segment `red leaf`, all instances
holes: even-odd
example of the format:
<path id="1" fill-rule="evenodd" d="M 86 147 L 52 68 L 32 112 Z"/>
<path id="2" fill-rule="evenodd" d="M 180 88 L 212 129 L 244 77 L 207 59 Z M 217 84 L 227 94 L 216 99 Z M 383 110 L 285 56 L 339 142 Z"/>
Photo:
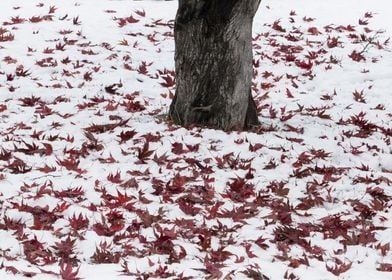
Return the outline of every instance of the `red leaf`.
<path id="1" fill-rule="evenodd" d="M 303 60 L 296 60 L 295 63 L 297 66 L 303 69 L 307 70 L 311 70 L 313 66 L 313 63 L 309 60 L 307 61 L 309 62 L 307 62 Z"/>
<path id="2" fill-rule="evenodd" d="M 130 16 L 126 18 L 125 18 L 128 23 L 136 23 L 140 21 L 137 19 L 135 19 L 132 15 Z"/>
<path id="3" fill-rule="evenodd" d="M 308 33 L 310 33 L 312 35 L 319 35 L 323 33 L 321 32 L 316 28 L 318 27 L 311 27 L 308 29 Z"/>
<path id="4" fill-rule="evenodd" d="M 140 16 L 143 17 L 145 17 L 146 13 L 145 10 L 137 10 L 135 13 Z"/>
<path id="5" fill-rule="evenodd" d="M 44 152 L 46 156 L 50 156 L 53 152 L 53 149 L 51 144 L 47 143 L 43 143 L 44 147 L 45 145 L 45 150 Z"/>
<path id="6" fill-rule="evenodd" d="M 143 146 L 143 148 L 137 148 L 137 156 L 139 160 L 139 163 L 147 163 L 145 162 L 154 152 L 154 150 L 149 150 L 149 141 L 146 141 Z"/>
<path id="7" fill-rule="evenodd" d="M 359 53 L 355 50 L 353 50 L 351 54 L 349 56 L 352 60 L 358 62 L 362 61 L 366 61 L 366 59 L 362 54 L 360 51 Z"/>
<path id="8" fill-rule="evenodd" d="M 248 257 L 250 258 L 254 258 L 258 256 L 254 254 L 251 250 L 252 244 L 250 243 L 243 243 L 240 245 L 244 246 L 245 249 Z"/>
<path id="9" fill-rule="evenodd" d="M 280 24 L 280 20 L 278 20 L 274 22 L 272 26 L 273 29 L 280 32 L 286 32 L 286 28 L 285 30 Z"/>
<path id="10" fill-rule="evenodd" d="M 58 160 L 57 163 L 62 166 L 66 168 L 66 169 L 70 171 L 74 171 L 80 174 L 88 173 L 86 172 L 88 171 L 78 168 L 80 161 L 72 157 L 70 159 Z"/>
<path id="11" fill-rule="evenodd" d="M 101 236 L 105 236 L 109 237 L 114 235 L 115 233 L 115 231 L 111 229 L 108 225 L 100 223 L 95 223 L 92 228 L 97 234 L 97 235 Z"/>
<path id="12" fill-rule="evenodd" d="M 72 229 L 77 231 L 82 229 L 86 229 L 87 228 L 89 224 L 89 220 L 80 213 L 76 218 L 75 214 L 70 218 L 68 220 L 70 225 Z"/>
<path id="13" fill-rule="evenodd" d="M 287 87 L 286 90 L 286 94 L 288 98 L 294 98 L 293 94 L 291 92 Z"/>
<path id="14" fill-rule="evenodd" d="M 376 269 L 379 271 L 388 272 L 392 272 L 392 264 L 390 263 L 380 263 L 378 268 Z"/>
<path id="15" fill-rule="evenodd" d="M 167 183 L 166 186 L 166 191 L 167 189 L 170 193 L 177 194 L 183 192 L 184 188 L 184 186 L 189 180 L 189 178 L 185 176 L 182 176 L 178 173 L 177 173 L 172 180 Z"/>
<path id="16" fill-rule="evenodd" d="M 64 262 L 60 264 L 60 275 L 63 280 L 79 280 L 83 279 L 77 276 L 79 272 L 80 267 L 79 267 L 75 270 L 73 270 L 73 267 L 71 262 L 65 264 Z"/>
<path id="17" fill-rule="evenodd" d="M 259 143 L 254 144 L 256 145 L 249 144 L 249 151 L 251 152 L 255 152 L 260 149 L 264 147 L 264 145 Z"/>
<path id="18" fill-rule="evenodd" d="M 175 154 L 179 155 L 187 152 L 187 151 L 183 149 L 183 144 L 181 143 L 175 142 L 177 143 L 173 143 L 172 146 L 172 152 Z"/>
<path id="19" fill-rule="evenodd" d="M 347 263 L 347 264 L 342 262 L 342 261 L 339 260 L 335 262 L 335 266 L 333 267 L 329 267 L 331 266 L 326 265 L 327 270 L 337 276 L 338 276 L 343 273 L 347 271 L 351 268 L 352 264 L 351 262 Z"/>
<path id="20" fill-rule="evenodd" d="M 120 184 L 124 181 L 121 179 L 121 175 L 120 171 L 117 171 L 117 173 L 115 175 L 111 173 L 107 176 L 107 180 L 113 183 L 118 184 Z"/>
<path id="21" fill-rule="evenodd" d="M 123 131 L 117 136 L 121 138 L 120 143 L 120 144 L 124 143 L 131 139 L 137 134 L 135 130 L 132 130 L 128 131 L 125 132 Z"/>
<path id="22" fill-rule="evenodd" d="M 11 159 L 12 155 L 12 153 L 11 152 L 6 150 L 3 147 L 0 151 L 0 160 L 5 161 L 7 161 Z"/>
<path id="23" fill-rule="evenodd" d="M 162 85 L 162 86 L 167 88 L 172 87 L 174 86 L 176 81 L 174 76 L 169 75 L 165 75 L 167 76 L 161 76 L 161 78 L 166 82 L 161 82 L 160 85 Z"/>

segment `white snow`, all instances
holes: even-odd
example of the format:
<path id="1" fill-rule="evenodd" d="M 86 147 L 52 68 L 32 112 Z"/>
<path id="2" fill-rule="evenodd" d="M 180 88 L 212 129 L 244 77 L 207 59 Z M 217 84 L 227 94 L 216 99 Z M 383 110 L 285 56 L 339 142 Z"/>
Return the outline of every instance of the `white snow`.
<path id="1" fill-rule="evenodd" d="M 390 250 L 392 231 L 391 201 L 392 193 L 392 50 L 388 39 L 392 33 L 391 2 L 386 0 L 263 1 L 254 21 L 254 51 L 255 73 L 253 93 L 259 108 L 260 130 L 228 133 L 205 128 L 180 128 L 167 121 L 167 113 L 174 91 L 174 60 L 173 23 L 178 1 L 127 1 L 123 0 L 39 1 L 1 0 L 0 13 L 0 279 L 67 279 L 59 263 L 73 265 L 72 271 L 80 270 L 73 278 L 94 279 L 224 279 L 246 279 L 263 275 L 271 279 L 392 279 L 392 254 Z M 68 243 L 63 252 L 57 247 L 69 237 L 74 241 L 74 250 Z"/>

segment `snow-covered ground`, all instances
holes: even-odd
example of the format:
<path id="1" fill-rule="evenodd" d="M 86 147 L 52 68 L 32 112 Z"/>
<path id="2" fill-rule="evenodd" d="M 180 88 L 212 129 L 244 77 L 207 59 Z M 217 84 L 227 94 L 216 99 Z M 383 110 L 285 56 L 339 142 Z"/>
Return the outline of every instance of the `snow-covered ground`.
<path id="1" fill-rule="evenodd" d="M 140 279 L 392 279 L 392 217 L 391 213 L 392 181 L 392 55 L 389 37 L 392 33 L 391 2 L 386 0 L 332 0 L 328 1 L 298 0 L 263 1 L 254 23 L 254 93 L 262 126 L 254 131 L 226 133 L 209 129 L 176 127 L 165 117 L 175 89 L 173 54 L 173 20 L 176 10 L 177 1 L 113 1 L 109 0 L 49 1 L 0 0 L 0 279 Z"/>

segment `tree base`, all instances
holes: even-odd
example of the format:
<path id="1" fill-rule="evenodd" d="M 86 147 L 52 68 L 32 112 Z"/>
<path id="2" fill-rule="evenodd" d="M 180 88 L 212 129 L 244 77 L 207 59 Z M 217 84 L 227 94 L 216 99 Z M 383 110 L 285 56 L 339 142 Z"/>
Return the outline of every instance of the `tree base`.
<path id="1" fill-rule="evenodd" d="M 253 127 L 259 124 L 256 109 L 256 105 L 251 94 L 251 88 L 253 72 L 252 57 L 252 21 L 260 2 L 259 0 L 189 0 L 180 1 L 175 23 L 174 35 L 175 39 L 176 90 L 175 97 L 170 107 L 169 115 L 174 123 L 185 126 L 192 124 L 225 130 L 235 130 Z"/>
<path id="2" fill-rule="evenodd" d="M 193 112 L 186 116 L 181 110 L 177 110 L 177 106 L 182 106 L 176 101 L 179 100 L 175 96 L 170 107 L 169 113 L 169 117 L 171 121 L 175 124 L 183 126 L 197 125 L 210 128 L 219 129 L 226 131 L 237 130 L 250 129 L 256 127 L 260 125 L 257 114 L 257 107 L 255 102 L 251 94 L 249 94 L 248 101 L 248 105 L 245 118 L 244 123 L 239 123 L 236 121 L 229 123 L 223 119 L 228 116 L 222 116 L 222 112 L 219 112 L 219 110 L 214 110 L 214 106 L 207 107 L 203 108 L 196 108 Z"/>

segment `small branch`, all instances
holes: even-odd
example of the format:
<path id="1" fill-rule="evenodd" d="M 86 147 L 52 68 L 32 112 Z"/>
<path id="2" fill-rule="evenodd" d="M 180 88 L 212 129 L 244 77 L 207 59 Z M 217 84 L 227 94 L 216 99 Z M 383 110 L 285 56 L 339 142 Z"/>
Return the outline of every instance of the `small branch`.
<path id="1" fill-rule="evenodd" d="M 369 38 L 367 44 L 366 44 L 361 52 L 359 52 L 360 55 L 366 52 L 369 47 L 374 43 L 374 40 L 379 36 L 377 35 L 381 34 L 385 32 L 382 30 L 378 30 L 373 36 Z"/>

